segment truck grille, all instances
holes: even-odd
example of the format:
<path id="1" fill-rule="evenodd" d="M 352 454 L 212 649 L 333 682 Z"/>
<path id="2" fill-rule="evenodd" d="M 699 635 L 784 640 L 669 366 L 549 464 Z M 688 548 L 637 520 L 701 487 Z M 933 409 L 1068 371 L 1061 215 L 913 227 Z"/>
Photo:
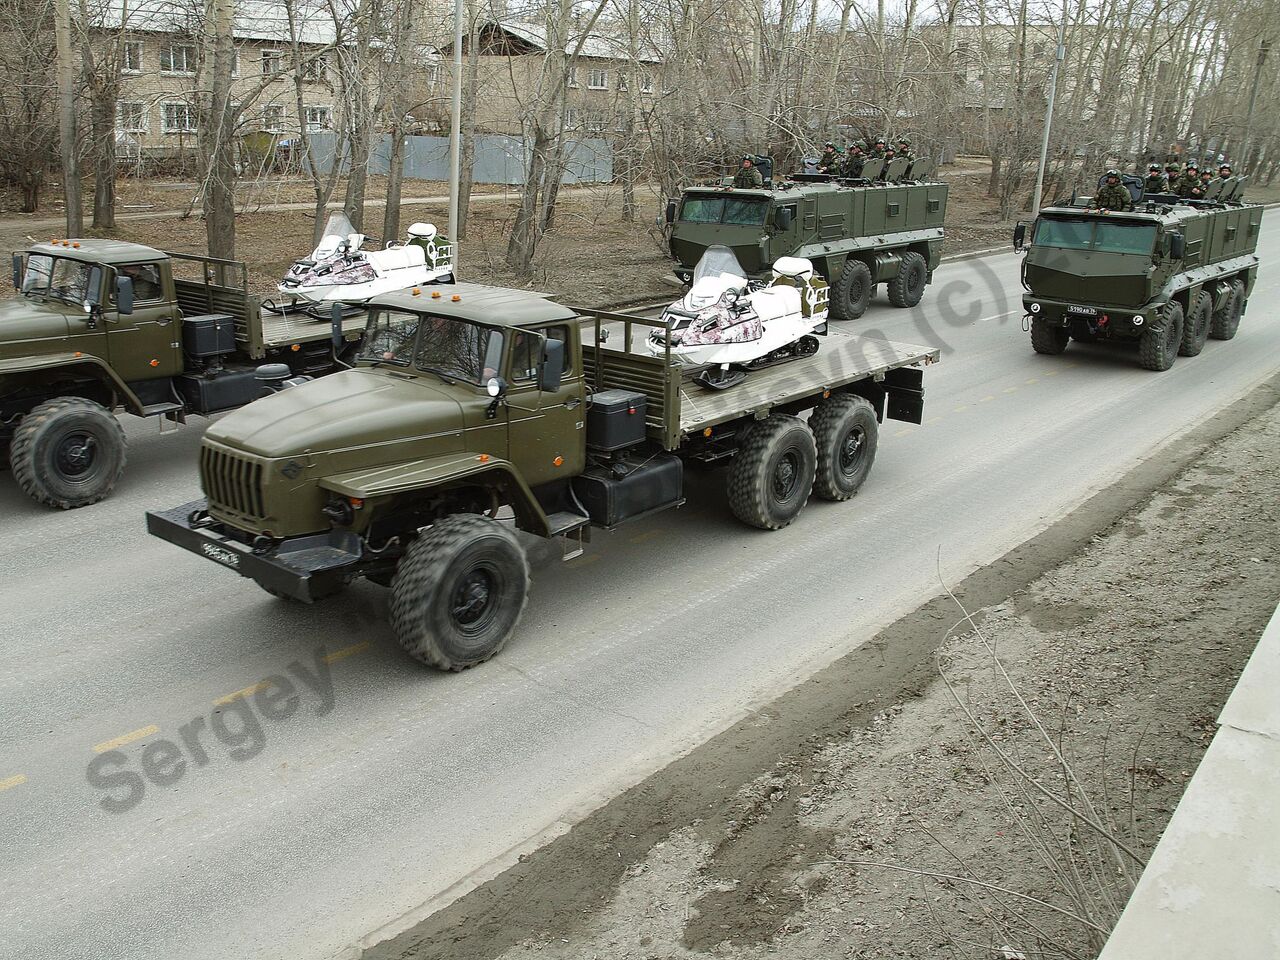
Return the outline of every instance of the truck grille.
<path id="1" fill-rule="evenodd" d="M 252 460 L 206 445 L 201 447 L 200 466 L 202 485 L 212 507 L 219 507 L 243 517 L 261 519 L 265 517 L 262 487 L 262 465 Z"/>

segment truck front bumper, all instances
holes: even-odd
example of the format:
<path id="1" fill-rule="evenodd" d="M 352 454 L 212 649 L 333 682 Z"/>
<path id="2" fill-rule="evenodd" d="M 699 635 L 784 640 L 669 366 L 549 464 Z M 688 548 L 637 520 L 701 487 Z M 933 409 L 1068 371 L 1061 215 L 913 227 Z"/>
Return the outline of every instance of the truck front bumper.
<path id="1" fill-rule="evenodd" d="M 221 525 L 208 519 L 206 500 L 197 500 L 168 510 L 146 512 L 149 533 L 231 569 L 270 591 L 310 603 L 337 592 L 355 576 L 363 556 L 363 544 L 355 533 L 337 531 L 297 537 L 256 547 L 225 532 Z"/>
<path id="2" fill-rule="evenodd" d="M 1028 318 L 1041 320 L 1055 326 L 1069 326 L 1074 320 L 1088 324 L 1091 330 L 1129 336 L 1136 336 L 1141 333 L 1144 326 L 1161 323 L 1160 306 L 1151 302 L 1140 307 L 1112 307 L 1057 301 L 1029 294 L 1023 294 L 1024 313 Z"/>

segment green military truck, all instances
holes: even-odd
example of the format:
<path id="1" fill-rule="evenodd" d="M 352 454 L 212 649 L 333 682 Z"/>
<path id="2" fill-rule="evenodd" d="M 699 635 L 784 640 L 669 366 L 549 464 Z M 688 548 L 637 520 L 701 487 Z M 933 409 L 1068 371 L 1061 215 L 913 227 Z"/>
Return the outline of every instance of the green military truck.
<path id="1" fill-rule="evenodd" d="M 515 531 L 559 542 L 567 559 L 580 553 L 592 527 L 608 529 L 683 504 L 685 468 L 728 464 L 727 500 L 737 518 L 759 529 L 778 529 L 793 521 L 811 496 L 840 501 L 855 495 L 875 460 L 880 418 L 922 421 L 923 366 L 938 359 L 938 351 L 833 332 L 816 355 L 758 372 L 733 390 L 712 391 L 694 382 L 697 370 L 640 350 L 633 328 L 663 327 L 662 320 L 573 309 L 533 293 L 463 283 L 443 297 L 403 291 L 374 298 L 356 368 L 284 390 L 222 418 L 206 432 L 199 462 L 205 499 L 147 515 L 149 532 L 252 579 L 269 593 L 309 603 L 335 593 L 358 576 L 391 588 L 391 623 L 399 642 L 413 657 L 441 669 L 465 669 L 494 655 L 509 638 L 523 609 L 529 585 L 529 563 Z"/>
<path id="2" fill-rule="evenodd" d="M 291 376 L 330 372 L 337 365 L 329 317 L 320 322 L 300 312 L 268 309 L 249 293 L 244 263 L 163 252 L 141 244 L 85 238 L 36 244 L 13 256 L 13 279 L 18 296 L 0 303 L 0 455 L 6 451 L 15 478 L 23 490 L 40 504 L 66 509 L 89 505 L 107 496 L 125 468 L 126 438 L 114 411 L 179 422 L 191 413 L 207 415 L 244 405 Z M 358 340 L 366 323 L 363 312 L 345 317 L 345 339 Z M 174 276 L 176 269 L 195 274 L 195 278 Z"/>
<path id="3" fill-rule="evenodd" d="M 809 259 L 830 285 L 830 313 L 834 319 L 852 320 L 863 316 L 878 284 L 886 283 L 888 298 L 895 307 L 912 307 L 918 304 L 941 259 L 948 185 L 932 179 L 933 164 L 926 160 L 893 162 L 887 171 L 881 171 L 882 160 L 869 161 L 863 179 L 851 180 L 819 174 L 796 174 L 793 178 L 760 189 L 739 189 L 723 186 L 689 188 L 667 203 L 668 242 L 676 276 L 687 284 L 702 254 L 716 244 L 730 247 L 751 279 L 768 279 L 770 265 L 781 256 Z"/>
<path id="4" fill-rule="evenodd" d="M 1027 247 L 1028 224 L 1018 224 L 1014 236 L 1015 249 L 1026 251 L 1022 272 L 1025 323 L 1037 354 L 1062 354 L 1071 341 L 1137 343 L 1140 366 L 1154 371 L 1166 371 L 1179 355 L 1190 357 L 1200 354 L 1208 338 L 1227 340 L 1234 338 L 1254 284 L 1259 262 L 1256 251 L 1263 210 L 1258 204 L 1181 201 L 1168 197 L 1141 204 L 1130 213 L 1093 210 L 1087 198 L 1042 209 L 1034 223 Z"/>

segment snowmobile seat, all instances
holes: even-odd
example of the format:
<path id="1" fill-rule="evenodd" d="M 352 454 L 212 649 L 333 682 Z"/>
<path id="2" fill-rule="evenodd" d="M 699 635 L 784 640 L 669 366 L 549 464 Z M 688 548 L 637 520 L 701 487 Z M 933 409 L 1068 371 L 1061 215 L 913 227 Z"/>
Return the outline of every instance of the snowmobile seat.
<path id="1" fill-rule="evenodd" d="M 426 261 L 425 251 L 417 245 L 408 245 L 377 251 L 370 251 L 365 254 L 368 261 L 377 271 L 384 272 L 424 265 Z"/>
<path id="2" fill-rule="evenodd" d="M 811 261 L 805 258 L 786 256 L 775 259 L 772 268 L 776 276 L 775 281 L 784 277 L 791 279 L 793 282 L 806 280 L 812 273 L 814 268 Z"/>
<path id="3" fill-rule="evenodd" d="M 416 222 L 409 226 L 407 232 L 409 237 L 417 239 L 430 239 L 436 236 L 438 232 L 436 227 L 432 224 L 423 222 Z"/>

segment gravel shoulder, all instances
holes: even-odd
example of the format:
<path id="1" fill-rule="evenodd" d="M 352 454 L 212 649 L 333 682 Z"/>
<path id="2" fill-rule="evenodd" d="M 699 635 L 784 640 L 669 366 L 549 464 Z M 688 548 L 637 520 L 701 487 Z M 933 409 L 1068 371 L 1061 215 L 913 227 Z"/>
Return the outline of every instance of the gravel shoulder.
<path id="1" fill-rule="evenodd" d="M 366 958 L 630 958 L 650 960 L 697 957 L 1011 958 L 1094 956 L 1209 742 L 1220 710 L 1280 596 L 1280 378 L 1275 378 L 1178 439 L 1045 531 L 898 622 L 839 662 L 603 807 L 541 850 L 394 938 L 363 950 Z"/>

